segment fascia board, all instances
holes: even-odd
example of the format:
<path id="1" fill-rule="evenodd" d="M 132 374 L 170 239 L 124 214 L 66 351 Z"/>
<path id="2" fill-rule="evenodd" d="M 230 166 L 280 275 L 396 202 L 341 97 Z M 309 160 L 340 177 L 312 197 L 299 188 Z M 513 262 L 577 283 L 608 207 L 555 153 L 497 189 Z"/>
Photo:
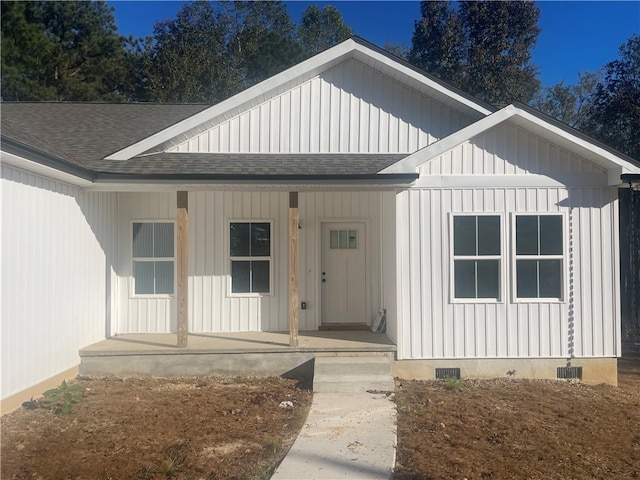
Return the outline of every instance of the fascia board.
<path id="1" fill-rule="evenodd" d="M 338 60 L 346 57 L 353 52 L 357 45 L 353 40 L 348 40 L 339 44 L 249 88 L 229 98 L 186 119 L 106 157 L 107 160 L 128 160 L 189 131 L 227 112 L 235 110 L 254 99 L 264 96 L 276 89 L 318 74 L 324 70 L 330 68 Z"/>
<path id="2" fill-rule="evenodd" d="M 511 118 L 515 113 L 515 107 L 508 106 L 488 116 L 483 118 L 472 124 L 428 146 L 423 148 L 399 161 L 380 171 L 381 174 L 400 173 L 414 173 L 418 167 L 429 160 L 442 154 L 481 133 Z"/>
<path id="3" fill-rule="evenodd" d="M 1 149 L 0 154 L 0 162 L 7 165 L 38 175 L 79 187 L 86 187 L 92 185 L 93 181 L 86 176 L 80 177 L 59 169 L 59 167 L 49 166 L 7 151 Z"/>
<path id="4" fill-rule="evenodd" d="M 464 96 L 434 80 L 423 73 L 408 67 L 379 52 L 372 50 L 365 46 L 360 44 L 356 44 L 356 51 L 375 60 L 376 61 L 422 84 L 444 96 L 448 97 L 472 110 L 484 115 L 491 115 L 494 111 Z M 400 81 L 396 76 L 395 79 Z"/>
<path id="5" fill-rule="evenodd" d="M 564 140 L 572 144 L 576 148 L 576 152 L 595 162 L 604 168 L 608 169 L 620 167 L 623 171 L 640 173 L 640 168 L 632 163 L 624 159 L 612 152 L 586 139 L 571 133 L 571 132 L 545 121 L 545 120 L 521 108 L 515 107 L 517 114 L 516 118 L 535 125 Z"/>
<path id="6" fill-rule="evenodd" d="M 127 160 L 184 134 L 226 113 L 237 114 L 242 106 L 261 100 L 279 89 L 287 88 L 320 74 L 347 58 L 362 55 L 416 81 L 466 107 L 483 115 L 492 114 L 492 110 L 448 88 L 425 75 L 353 39 L 349 39 L 255 85 L 233 96 L 178 123 L 108 156 L 106 160 Z"/>
<path id="7" fill-rule="evenodd" d="M 541 130 L 540 135 L 559 138 L 569 143 L 572 149 L 579 154 L 608 170 L 610 186 L 620 184 L 620 173 L 640 173 L 640 167 L 601 147 L 564 129 L 552 124 L 537 116 L 512 104 L 448 136 L 441 140 L 410 155 L 381 171 L 380 173 L 402 173 L 415 172 L 419 165 L 448 151 L 466 141 L 508 120 L 513 120 L 516 124 L 525 129 L 534 126 Z"/>

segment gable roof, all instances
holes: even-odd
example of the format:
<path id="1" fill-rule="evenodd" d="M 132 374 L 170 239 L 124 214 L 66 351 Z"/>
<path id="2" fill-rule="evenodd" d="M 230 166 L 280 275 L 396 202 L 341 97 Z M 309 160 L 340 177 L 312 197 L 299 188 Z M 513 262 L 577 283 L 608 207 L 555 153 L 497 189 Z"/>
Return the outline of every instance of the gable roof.
<path id="1" fill-rule="evenodd" d="M 2 150 L 92 182 L 108 181 L 155 180 L 234 181 L 334 181 L 341 180 L 404 184 L 415 179 L 417 174 L 392 174 L 379 177 L 378 172 L 406 156 L 401 154 L 252 154 L 157 153 L 137 156 L 125 161 L 105 159 L 114 151 L 127 146 L 208 108 L 208 105 L 126 104 L 35 102 L 2 103 Z"/>
<path id="2" fill-rule="evenodd" d="M 179 104 L 120 103 L 114 104 L 100 103 L 50 102 L 10 102 L 1 104 L 1 131 L 3 144 L 10 143 L 26 145 L 39 150 L 43 153 L 83 166 L 88 166 L 92 162 L 106 157 L 116 151 L 150 136 L 207 108 L 209 105 Z"/>
<path id="3" fill-rule="evenodd" d="M 368 42 L 358 37 L 353 37 L 314 56 L 239 93 L 176 124 L 108 156 L 108 160 L 126 160 L 145 153 L 156 153 L 177 145 L 223 121 L 228 119 L 324 72 L 349 59 L 354 59 L 401 82 L 461 111 L 473 113 L 477 117 L 492 113 L 495 108 L 449 85 Z"/>
<path id="4" fill-rule="evenodd" d="M 523 104 L 512 104 L 410 155 L 381 171 L 380 173 L 395 174 L 413 172 L 422 164 L 483 133 L 507 121 L 523 127 L 527 130 L 553 142 L 608 170 L 611 185 L 620 184 L 620 175 L 630 173 L 640 173 L 640 163 L 629 157 L 536 110 Z"/>

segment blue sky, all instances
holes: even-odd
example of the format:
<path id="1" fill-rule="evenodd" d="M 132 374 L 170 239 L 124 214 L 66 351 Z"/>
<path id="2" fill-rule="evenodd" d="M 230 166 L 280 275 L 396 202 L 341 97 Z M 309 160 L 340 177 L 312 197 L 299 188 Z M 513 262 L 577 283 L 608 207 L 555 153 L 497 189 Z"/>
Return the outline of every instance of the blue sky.
<path id="1" fill-rule="evenodd" d="M 619 47 L 635 33 L 640 33 L 640 0 L 626 1 L 542 1 L 537 3 L 541 13 L 539 24 L 542 30 L 533 54 L 534 63 L 539 67 L 542 86 L 551 86 L 563 80 L 568 84 L 576 83 L 578 72 L 596 70 L 617 57 Z M 285 2 L 293 20 L 298 21 L 308 5 L 314 3 L 322 6 L 328 3 L 335 4 L 355 34 L 381 47 L 387 42 L 410 46 L 414 22 L 419 16 L 419 1 L 372 1 L 360 0 L 327 2 L 289 1 Z M 114 8 L 119 31 L 123 35 L 145 36 L 152 34 L 154 24 L 158 21 L 174 18 L 183 2 L 142 0 L 137 1 L 118 0 L 109 2 Z"/>

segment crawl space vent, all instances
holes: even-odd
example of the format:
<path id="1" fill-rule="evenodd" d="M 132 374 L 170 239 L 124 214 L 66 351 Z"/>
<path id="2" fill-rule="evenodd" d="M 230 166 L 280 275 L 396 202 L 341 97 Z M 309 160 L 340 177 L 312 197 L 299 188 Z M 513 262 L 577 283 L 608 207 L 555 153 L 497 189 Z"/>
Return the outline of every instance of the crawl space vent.
<path id="1" fill-rule="evenodd" d="M 582 367 L 557 367 L 557 379 L 582 379 Z"/>
<path id="2" fill-rule="evenodd" d="M 435 379 L 446 379 L 451 378 L 460 379 L 460 368 L 435 368 Z"/>

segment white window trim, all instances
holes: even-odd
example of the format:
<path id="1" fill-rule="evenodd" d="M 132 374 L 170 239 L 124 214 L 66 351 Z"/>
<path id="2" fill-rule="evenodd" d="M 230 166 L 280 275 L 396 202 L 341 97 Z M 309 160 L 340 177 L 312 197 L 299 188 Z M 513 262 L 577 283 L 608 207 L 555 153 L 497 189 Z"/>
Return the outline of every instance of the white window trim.
<path id="1" fill-rule="evenodd" d="M 559 304 L 566 303 L 567 294 L 568 264 L 568 244 L 567 240 L 568 224 L 568 216 L 566 212 L 559 212 L 546 211 L 544 212 L 511 212 L 511 217 L 510 221 L 511 225 L 511 287 L 512 303 L 517 304 L 540 303 L 552 303 Z M 562 255 L 517 255 L 516 248 L 516 218 L 519 216 L 562 216 Z M 561 260 L 561 298 L 545 297 L 535 298 L 525 297 L 521 298 L 517 296 L 517 260 Z"/>
<path id="2" fill-rule="evenodd" d="M 274 296 L 274 238 L 275 236 L 273 219 L 246 219 L 228 219 L 226 225 L 227 232 L 225 237 L 226 241 L 225 250 L 225 254 L 227 258 L 227 296 L 233 298 L 256 298 Z M 232 257 L 230 252 L 231 238 L 231 232 L 230 225 L 233 223 L 270 223 L 270 253 L 268 257 Z M 269 293 L 254 293 L 250 292 L 240 293 L 236 293 L 232 292 L 232 261 L 250 261 L 256 259 L 269 261 Z"/>
<path id="3" fill-rule="evenodd" d="M 130 298 L 139 299 L 149 298 L 154 299 L 169 299 L 176 297 L 177 281 L 176 277 L 177 273 L 176 263 L 177 259 L 176 251 L 177 247 L 176 219 L 134 219 L 130 221 L 128 241 L 131 261 L 130 264 Z M 133 257 L 133 225 L 136 223 L 169 223 L 173 224 L 174 247 L 173 252 L 173 257 Z M 135 294 L 135 278 L 134 273 L 135 269 L 134 264 L 135 261 L 140 262 L 165 261 L 172 261 L 174 265 L 173 294 Z"/>
<path id="4" fill-rule="evenodd" d="M 449 252 L 450 256 L 449 261 L 449 281 L 450 303 L 455 304 L 499 304 L 504 303 L 505 295 L 504 291 L 506 283 L 505 278 L 505 267 L 504 254 L 506 246 L 506 240 L 504 214 L 500 212 L 449 212 L 449 219 L 450 245 Z M 484 216 L 498 216 L 500 219 L 500 255 L 458 256 L 454 255 L 454 217 L 471 216 L 475 217 Z M 499 260 L 499 281 L 498 298 L 455 298 L 455 260 Z"/>

